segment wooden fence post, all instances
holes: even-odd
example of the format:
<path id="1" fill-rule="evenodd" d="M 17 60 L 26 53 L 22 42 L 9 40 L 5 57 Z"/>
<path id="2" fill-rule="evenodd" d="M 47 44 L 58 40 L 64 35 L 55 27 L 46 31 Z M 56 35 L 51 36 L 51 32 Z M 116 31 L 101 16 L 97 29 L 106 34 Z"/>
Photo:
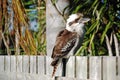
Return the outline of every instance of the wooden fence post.
<path id="1" fill-rule="evenodd" d="M 30 72 L 29 68 L 30 69 L 29 57 L 31 56 L 24 55 L 23 58 L 23 62 L 22 60 L 23 64 L 22 62 L 23 71 L 21 72 L 29 73 Z"/>
<path id="2" fill-rule="evenodd" d="M 105 56 L 107 57 L 103 57 L 103 80 L 116 80 L 116 57 L 110 56 Z"/>
<path id="3" fill-rule="evenodd" d="M 22 72 L 22 56 L 15 56 L 16 58 L 16 64 L 17 72 Z"/>
<path id="4" fill-rule="evenodd" d="M 90 80 L 101 80 L 102 75 L 101 74 L 102 69 L 100 68 L 102 67 L 101 64 L 101 57 L 92 57 L 91 55 L 89 62 L 89 66 L 90 64 L 89 69 Z"/>
<path id="5" fill-rule="evenodd" d="M 36 73 L 36 56 L 30 56 L 30 73 Z"/>
<path id="6" fill-rule="evenodd" d="M 0 56 L 0 72 L 3 72 L 4 70 L 4 56 Z"/>
<path id="7" fill-rule="evenodd" d="M 16 56 L 11 56 L 10 65 L 11 63 L 11 72 L 17 72 L 16 63 Z"/>
<path id="8" fill-rule="evenodd" d="M 75 76 L 75 56 L 71 56 L 68 61 L 66 65 L 66 77 L 70 77 L 74 78 Z"/>
<path id="9" fill-rule="evenodd" d="M 118 68 L 117 66 L 118 70 L 118 76 L 119 80 L 120 80 L 120 57 L 118 57 L 118 66 L 117 64 Z"/>
<path id="10" fill-rule="evenodd" d="M 46 64 L 45 60 L 45 56 L 37 56 L 38 58 L 37 64 L 38 68 L 37 71 L 38 69 L 38 74 L 43 75 L 45 75 Z"/>
<path id="11" fill-rule="evenodd" d="M 89 57 L 83 57 L 77 56 L 76 59 L 76 78 L 83 79 L 87 79 L 87 58 Z"/>
<path id="12" fill-rule="evenodd" d="M 5 56 L 5 60 L 4 58 L 5 62 L 5 70 L 6 72 L 10 72 L 10 56 Z"/>

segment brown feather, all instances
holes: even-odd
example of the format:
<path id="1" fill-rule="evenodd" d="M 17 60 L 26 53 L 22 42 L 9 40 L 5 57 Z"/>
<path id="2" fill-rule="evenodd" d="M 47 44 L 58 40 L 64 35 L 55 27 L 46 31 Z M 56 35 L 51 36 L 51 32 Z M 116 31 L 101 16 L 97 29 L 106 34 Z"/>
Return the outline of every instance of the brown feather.
<path id="1" fill-rule="evenodd" d="M 78 36 L 76 35 L 77 33 L 76 32 L 71 32 L 65 29 L 65 30 L 60 32 L 61 34 L 58 35 L 56 39 L 56 42 L 53 50 L 52 56 L 50 57 L 55 58 L 55 57 L 62 57 L 65 54 L 61 51 L 62 48 L 64 48 L 65 45 L 66 45 L 66 43 L 72 39 L 76 38 Z M 71 49 L 66 54 L 69 53 L 69 52 Z M 71 48 L 75 45 L 72 45 L 72 47 Z M 73 43 L 74 44 L 74 43 Z"/>
<path id="2" fill-rule="evenodd" d="M 51 66 L 56 66 L 58 63 L 59 59 L 58 58 L 54 59 L 51 63 Z"/>
<path id="3" fill-rule="evenodd" d="M 60 31 L 56 39 L 56 41 L 55 45 L 53 49 L 52 56 L 51 57 L 53 58 L 53 62 L 52 60 L 51 65 L 55 68 L 53 70 L 52 77 L 53 77 L 56 71 L 57 67 L 59 63 L 60 58 L 61 58 L 68 54 L 69 52 L 73 47 L 76 41 L 76 40 L 73 39 L 76 39 L 77 35 L 76 34 L 78 33 L 74 32 L 71 32 L 65 29 L 66 30 L 62 30 L 61 33 Z M 69 41 L 70 43 L 71 43 L 69 47 L 68 45 Z M 70 42 L 71 41 L 74 40 L 72 41 L 74 42 Z M 62 49 L 66 48 L 65 49 L 65 50 Z"/>
<path id="4" fill-rule="evenodd" d="M 52 77 L 54 76 L 57 69 L 58 64 L 57 66 L 56 64 L 53 68 Z"/>

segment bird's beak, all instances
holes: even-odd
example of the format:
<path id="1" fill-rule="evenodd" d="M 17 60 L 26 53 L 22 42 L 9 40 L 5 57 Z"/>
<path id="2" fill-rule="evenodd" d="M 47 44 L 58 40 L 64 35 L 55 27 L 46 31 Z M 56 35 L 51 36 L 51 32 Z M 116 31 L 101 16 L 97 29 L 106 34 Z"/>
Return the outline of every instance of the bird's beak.
<path id="1" fill-rule="evenodd" d="M 81 18 L 79 21 L 79 23 L 86 23 L 91 20 L 90 19 L 90 18 Z"/>

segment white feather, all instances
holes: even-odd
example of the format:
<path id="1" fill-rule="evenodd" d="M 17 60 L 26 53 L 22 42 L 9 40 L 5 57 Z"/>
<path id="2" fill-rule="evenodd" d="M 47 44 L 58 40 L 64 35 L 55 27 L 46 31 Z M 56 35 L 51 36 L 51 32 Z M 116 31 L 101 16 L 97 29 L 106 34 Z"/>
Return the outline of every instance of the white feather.
<path id="1" fill-rule="evenodd" d="M 67 23 L 74 21 L 77 17 L 78 19 L 78 15 L 76 14 L 72 14 L 72 16 L 71 14 L 67 20 Z"/>
<path id="2" fill-rule="evenodd" d="M 69 23 L 75 21 L 75 19 L 77 19 L 81 15 L 73 14 L 69 16 L 69 18 L 67 19 L 66 28 L 69 31 L 73 32 L 74 30 L 75 32 L 81 33 L 81 32 L 84 32 L 82 31 L 84 26 L 84 23 L 80 23 L 78 22 L 78 23 L 74 23 L 72 25 L 69 25 Z M 82 15 L 82 14 L 81 14 Z"/>

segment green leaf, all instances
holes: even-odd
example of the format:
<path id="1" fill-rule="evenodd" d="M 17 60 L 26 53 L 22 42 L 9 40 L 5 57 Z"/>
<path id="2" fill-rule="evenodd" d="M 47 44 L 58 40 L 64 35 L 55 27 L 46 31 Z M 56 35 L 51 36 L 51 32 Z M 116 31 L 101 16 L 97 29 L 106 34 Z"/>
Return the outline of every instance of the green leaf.
<path id="1" fill-rule="evenodd" d="M 73 13 L 77 13 L 78 12 L 80 8 L 82 8 L 83 5 L 79 5 L 79 7 L 78 5 Z"/>
<path id="2" fill-rule="evenodd" d="M 98 0 L 95 0 L 88 11 L 92 10 L 95 6 L 97 4 Z"/>
<path id="3" fill-rule="evenodd" d="M 94 15 L 98 7 L 99 3 L 98 2 L 94 8 L 93 13 L 93 15 Z"/>
<path id="4" fill-rule="evenodd" d="M 94 30 L 97 26 L 98 25 L 100 25 L 100 23 L 98 19 L 97 21 L 95 21 L 87 31 L 86 34 L 88 34 Z"/>
<path id="5" fill-rule="evenodd" d="M 112 22 L 110 20 L 109 22 L 106 26 L 104 31 L 103 32 L 102 36 L 101 37 L 101 45 L 103 43 L 105 36 L 108 30 L 112 25 Z"/>
<path id="6" fill-rule="evenodd" d="M 92 41 L 91 45 L 92 49 L 91 47 L 92 51 L 92 54 L 90 55 L 95 56 L 96 52 L 95 54 L 95 45 L 93 41 Z"/>

